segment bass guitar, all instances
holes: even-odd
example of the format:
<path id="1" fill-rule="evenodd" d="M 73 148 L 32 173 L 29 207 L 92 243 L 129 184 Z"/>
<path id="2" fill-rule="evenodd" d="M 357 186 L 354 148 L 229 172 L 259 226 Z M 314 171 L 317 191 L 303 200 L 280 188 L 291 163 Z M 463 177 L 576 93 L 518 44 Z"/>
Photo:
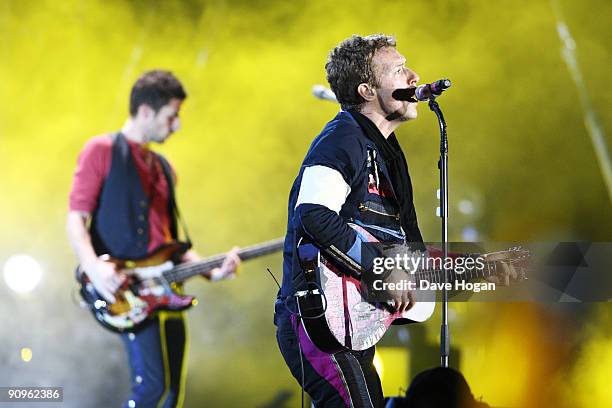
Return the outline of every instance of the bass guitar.
<path id="1" fill-rule="evenodd" d="M 114 293 L 115 303 L 109 303 L 97 291 L 85 271 L 79 265 L 76 272 L 79 290 L 84 306 L 91 310 L 96 320 L 104 327 L 115 332 L 135 331 L 144 324 L 146 320 L 158 310 L 182 311 L 198 303 L 194 296 L 181 294 L 179 290 L 179 284 L 190 278 L 211 270 L 222 265 L 225 253 L 192 262 L 180 263 L 175 262 L 190 248 L 188 244 L 180 242 L 173 242 L 160 247 L 147 258 L 136 260 L 115 259 L 107 255 L 100 256 L 102 260 L 113 263 L 119 273 L 124 274 L 126 278 L 120 288 Z M 283 247 L 284 238 L 281 238 L 238 250 L 238 256 L 244 261 L 280 251 Z"/>

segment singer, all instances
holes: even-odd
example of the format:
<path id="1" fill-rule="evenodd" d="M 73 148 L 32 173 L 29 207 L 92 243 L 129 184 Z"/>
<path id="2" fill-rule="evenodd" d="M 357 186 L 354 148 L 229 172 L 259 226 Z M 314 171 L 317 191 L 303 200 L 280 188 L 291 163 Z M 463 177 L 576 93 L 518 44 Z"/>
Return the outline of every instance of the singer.
<path id="1" fill-rule="evenodd" d="M 395 38 L 385 35 L 353 36 L 343 41 L 331 51 L 325 67 L 328 81 L 342 108 L 314 140 L 304 160 L 290 193 L 287 232 L 285 242 L 282 286 L 275 307 L 275 318 L 279 348 L 292 374 L 311 397 L 316 407 L 380 407 L 384 405 L 381 383 L 373 364 L 374 347 L 361 352 L 351 351 L 329 354 L 317 349 L 299 325 L 294 294 L 304 288 L 304 277 L 296 255 L 296 242 L 303 237 L 307 237 L 340 264 L 352 263 L 371 270 L 373 261 L 361 260 L 362 237 L 346 223 L 350 220 L 381 241 L 397 243 L 415 242 L 419 249 L 425 250 L 413 202 L 412 186 L 406 160 L 394 132 L 400 124 L 417 118 L 417 103 L 397 100 L 392 95 L 395 90 L 416 86 L 420 76 L 406 66 L 406 58 L 397 51 Z M 413 304 L 408 290 L 390 292 L 399 311 L 408 310 Z M 383 281 L 391 283 L 399 279 L 392 274 Z"/>

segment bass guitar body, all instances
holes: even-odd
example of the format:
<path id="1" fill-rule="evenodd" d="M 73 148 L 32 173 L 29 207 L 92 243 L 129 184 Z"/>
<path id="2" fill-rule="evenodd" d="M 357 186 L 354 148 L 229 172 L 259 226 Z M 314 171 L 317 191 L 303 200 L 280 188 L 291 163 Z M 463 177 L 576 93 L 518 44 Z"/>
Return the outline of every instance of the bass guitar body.
<path id="1" fill-rule="evenodd" d="M 168 282 L 164 277 L 163 272 L 172 270 L 175 265 L 174 261 L 188 249 L 187 244 L 177 242 L 160 247 L 150 257 L 140 260 L 124 260 L 102 257 L 105 260 L 115 264 L 118 271 L 126 276 L 124 283 L 115 293 L 115 303 L 109 303 L 98 293 L 85 271 L 77 267 L 77 277 L 81 297 L 93 314 L 96 320 L 106 328 L 114 332 L 135 331 L 151 316 L 156 312 L 160 310 L 181 311 L 189 308 L 198 302 L 193 296 L 179 294 L 177 290 L 179 286 L 176 282 Z"/>
<path id="2" fill-rule="evenodd" d="M 80 294 L 86 307 L 90 309 L 97 321 L 106 328 L 115 332 L 135 331 L 142 327 L 146 320 L 160 310 L 181 311 L 189 308 L 198 302 L 193 296 L 182 294 L 180 288 L 182 283 L 188 279 L 202 274 L 222 265 L 227 254 L 220 254 L 192 262 L 180 263 L 180 258 L 190 247 L 188 243 L 174 242 L 162 246 L 156 250 L 147 258 L 136 260 L 117 259 L 104 255 L 99 258 L 114 264 L 118 273 L 125 276 L 124 284 L 114 293 L 115 303 L 108 302 L 98 293 L 86 271 L 79 267 L 77 269 L 77 279 Z M 280 251 L 283 247 L 284 239 L 280 238 L 244 248 L 238 251 L 238 256 L 244 261 Z"/>

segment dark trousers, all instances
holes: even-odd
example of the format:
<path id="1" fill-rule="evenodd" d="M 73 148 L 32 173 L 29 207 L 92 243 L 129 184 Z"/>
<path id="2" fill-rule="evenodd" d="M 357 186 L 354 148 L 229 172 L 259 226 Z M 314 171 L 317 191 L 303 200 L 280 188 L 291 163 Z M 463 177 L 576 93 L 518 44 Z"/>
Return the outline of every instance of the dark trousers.
<path id="1" fill-rule="evenodd" d="M 129 398 L 124 404 L 124 408 L 140 407 L 145 408 L 155 408 L 159 406 L 165 408 L 181 407 L 183 401 L 185 376 L 183 372 L 186 367 L 185 363 L 187 340 L 186 324 L 182 313 L 167 314 L 162 312 L 143 328 L 135 333 L 126 333 L 121 335 L 127 352 L 131 373 L 131 394 Z"/>
<path id="2" fill-rule="evenodd" d="M 304 388 L 317 408 L 356 407 L 380 408 L 384 406 L 383 394 L 380 379 L 373 365 L 374 347 L 360 352 L 356 351 L 349 351 L 332 354 L 326 353 L 315 347 L 306 334 L 302 326 L 297 324 L 296 316 L 285 312 L 282 303 L 277 303 L 275 319 L 277 326 L 277 341 L 282 355 L 292 374 L 301 385 L 302 377 L 298 340 L 301 347 L 304 371 Z"/>

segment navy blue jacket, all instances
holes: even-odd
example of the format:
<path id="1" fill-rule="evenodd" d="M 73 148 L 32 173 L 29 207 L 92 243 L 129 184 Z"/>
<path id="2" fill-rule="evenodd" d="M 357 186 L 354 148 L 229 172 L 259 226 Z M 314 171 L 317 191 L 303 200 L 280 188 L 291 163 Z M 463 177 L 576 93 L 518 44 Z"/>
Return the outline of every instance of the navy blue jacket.
<path id="1" fill-rule="evenodd" d="M 296 255 L 296 244 L 301 237 L 307 237 L 331 257 L 350 258 L 357 267 L 347 273 L 359 273 L 359 269 L 371 269 L 371 260 L 374 254 L 362 257 L 361 243 L 368 239 L 347 224 L 351 223 L 360 226 L 380 241 L 399 243 L 414 240 L 422 241 L 415 216 L 414 223 L 416 230 L 415 237 L 407 236 L 400 223 L 399 204 L 395 197 L 388 172 L 374 144 L 364 133 L 358 124 L 348 112 L 340 111 L 332 121 L 328 122 L 321 134 L 314 139 L 304 160 L 290 192 L 288 210 L 288 221 L 284 247 L 283 280 L 279 296 L 284 297 L 293 295 L 304 282 Z M 300 203 L 296 208 L 302 187 L 302 179 L 306 169 L 315 166 L 323 166 L 338 172 L 350 190 L 338 212 L 317 203 Z"/>

